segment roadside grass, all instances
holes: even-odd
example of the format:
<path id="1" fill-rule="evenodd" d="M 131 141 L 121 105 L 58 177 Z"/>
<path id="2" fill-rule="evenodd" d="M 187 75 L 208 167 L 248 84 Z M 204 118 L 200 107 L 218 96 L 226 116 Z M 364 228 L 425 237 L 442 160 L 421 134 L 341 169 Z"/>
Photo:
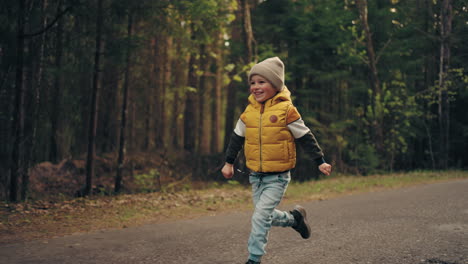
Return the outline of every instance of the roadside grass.
<path id="1" fill-rule="evenodd" d="M 117 229 L 146 224 L 193 218 L 206 215 L 212 215 L 231 211 L 248 210 L 252 209 L 250 186 L 244 186 L 235 181 L 229 181 L 224 184 L 214 183 L 203 189 L 197 190 L 188 186 L 182 191 L 173 192 L 168 190 L 163 192 L 140 194 L 129 194 L 114 196 L 96 196 L 88 198 L 80 198 L 58 202 L 42 201 L 36 201 L 14 204 L 3 202 L 0 211 L 0 244 L 39 239 L 44 239 L 76 233 L 89 232 L 106 229 Z M 371 192 L 415 185 L 468 178 L 468 171 L 452 170 L 454 171 L 418 171 L 407 173 L 397 173 L 381 175 L 359 176 L 336 175 L 332 177 L 316 181 L 300 182 L 291 182 L 283 200 L 283 205 L 314 200 L 324 200 L 339 196 L 357 193 Z"/>
<path id="2" fill-rule="evenodd" d="M 288 201 L 317 200 L 326 199 L 345 194 L 369 192 L 397 188 L 406 187 L 419 184 L 430 183 L 449 180 L 468 178 L 468 171 L 453 170 L 451 171 L 417 171 L 405 173 L 396 173 L 381 175 L 357 176 L 338 175 L 318 181 L 310 181 L 302 183 L 296 182 L 292 182 L 289 186 L 284 199 Z"/>

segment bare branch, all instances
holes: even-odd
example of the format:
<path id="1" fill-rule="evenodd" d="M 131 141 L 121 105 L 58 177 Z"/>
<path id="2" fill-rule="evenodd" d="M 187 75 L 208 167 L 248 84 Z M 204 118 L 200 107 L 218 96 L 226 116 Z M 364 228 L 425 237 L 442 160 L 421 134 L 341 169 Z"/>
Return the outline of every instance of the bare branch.
<path id="1" fill-rule="evenodd" d="M 58 14 L 57 15 L 53 21 L 51 23 L 41 30 L 34 33 L 23 34 L 22 36 L 23 38 L 27 38 L 34 37 L 40 35 L 44 33 L 55 25 L 59 19 L 63 16 L 73 8 L 74 7 L 70 6 L 68 7 Z"/>
<path id="2" fill-rule="evenodd" d="M 384 51 L 388 46 L 392 40 L 391 37 L 384 45 L 382 49 L 378 52 L 376 59 L 376 64 L 378 64 L 380 58 Z"/>

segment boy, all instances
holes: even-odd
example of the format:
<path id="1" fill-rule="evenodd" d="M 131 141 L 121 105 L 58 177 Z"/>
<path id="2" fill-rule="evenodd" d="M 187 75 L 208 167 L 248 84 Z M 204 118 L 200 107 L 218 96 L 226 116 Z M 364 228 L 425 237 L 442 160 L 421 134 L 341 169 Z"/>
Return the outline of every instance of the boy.
<path id="1" fill-rule="evenodd" d="M 322 151 L 310 129 L 306 127 L 299 113 L 292 103 L 288 89 L 284 85 L 284 63 L 277 57 L 265 60 L 253 66 L 249 74 L 250 90 L 249 103 L 237 123 L 226 153 L 226 162 L 222 170 L 223 176 L 228 179 L 234 176 L 233 164 L 239 152 L 244 145 L 247 166 L 251 171 L 249 180 L 252 185 L 253 199 L 255 208 L 252 218 L 252 227 L 248 243 L 249 258 L 246 264 L 253 263 L 260 263 L 262 257 L 265 253 L 269 230 L 273 226 L 292 227 L 305 239 L 310 238 L 310 228 L 307 222 L 305 209 L 298 205 L 291 212 L 280 211 L 276 209 L 282 198 L 290 181 L 290 170 L 295 167 L 296 159 L 295 140 L 304 147 L 305 152 L 319 164 L 319 170 L 328 176 L 331 172 L 331 165 L 324 161 Z"/>

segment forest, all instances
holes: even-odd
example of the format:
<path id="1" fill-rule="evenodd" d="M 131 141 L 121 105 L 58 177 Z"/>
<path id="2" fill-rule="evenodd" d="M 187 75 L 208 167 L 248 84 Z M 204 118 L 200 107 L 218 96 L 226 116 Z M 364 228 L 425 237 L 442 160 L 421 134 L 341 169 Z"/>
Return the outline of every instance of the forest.
<path id="1" fill-rule="evenodd" d="M 164 183 L 222 180 L 219 171 L 224 162 L 224 150 L 239 115 L 247 105 L 249 69 L 257 62 L 273 56 L 279 56 L 285 63 L 286 85 L 292 94 L 294 103 L 324 150 L 326 160 L 334 166 L 334 173 L 357 175 L 394 171 L 468 169 L 468 73 L 468 2 L 464 0 L 218 0 L 128 1 L 122 0 L 5 0 L 0 3 L 0 194 L 3 200 L 18 201 L 60 191 L 71 195 L 89 195 L 97 191 L 113 192 L 158 191 Z M 320 177 L 314 163 L 301 155 L 293 177 L 298 180 L 316 179 Z M 241 154 L 238 160 L 239 180 L 246 170 Z"/>

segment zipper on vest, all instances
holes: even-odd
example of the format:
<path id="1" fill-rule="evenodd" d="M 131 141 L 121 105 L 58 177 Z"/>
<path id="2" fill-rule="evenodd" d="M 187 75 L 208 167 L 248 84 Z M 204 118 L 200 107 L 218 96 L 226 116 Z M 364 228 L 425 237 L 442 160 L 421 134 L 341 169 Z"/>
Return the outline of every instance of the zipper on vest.
<path id="1" fill-rule="evenodd" d="M 259 129 L 259 144 L 260 156 L 260 160 L 259 171 L 262 172 L 262 116 L 264 112 L 265 105 L 263 103 L 261 106 L 260 112 Z"/>

